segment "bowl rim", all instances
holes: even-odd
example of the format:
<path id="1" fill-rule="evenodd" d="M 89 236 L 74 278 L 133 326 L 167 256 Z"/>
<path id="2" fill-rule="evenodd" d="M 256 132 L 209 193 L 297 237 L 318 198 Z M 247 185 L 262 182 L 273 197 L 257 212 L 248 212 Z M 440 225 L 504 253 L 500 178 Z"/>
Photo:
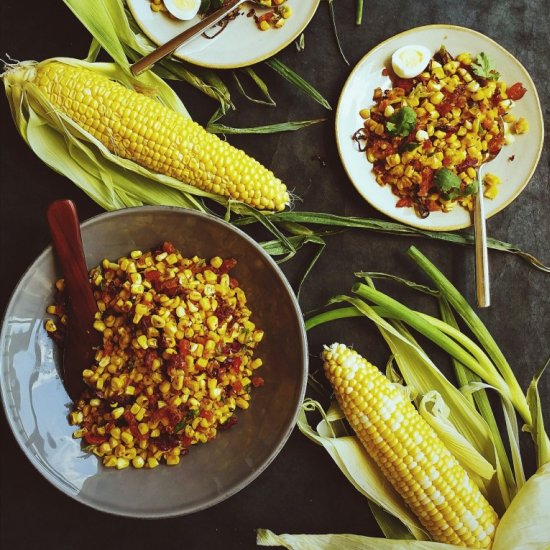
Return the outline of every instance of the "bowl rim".
<path id="1" fill-rule="evenodd" d="M 144 519 L 159 519 L 189 515 L 210 508 L 231 497 L 249 485 L 263 473 L 279 454 L 287 442 L 295 426 L 306 391 L 309 357 L 307 335 L 303 315 L 297 299 L 289 282 L 279 266 L 255 240 L 239 228 L 214 215 L 208 213 L 176 206 L 147 205 L 120 209 L 95 215 L 80 223 L 80 227 L 83 232 L 90 226 L 112 218 L 131 214 L 135 211 L 154 213 L 173 212 L 183 215 L 205 219 L 213 222 L 238 235 L 250 244 L 265 259 L 282 283 L 288 294 L 299 325 L 299 338 L 302 349 L 300 392 L 291 419 L 287 423 L 283 436 L 274 448 L 260 464 L 240 481 L 208 501 L 185 510 L 180 509 L 167 512 L 138 513 L 126 512 L 80 498 L 80 492 L 72 492 L 67 485 L 62 483 L 30 450 L 25 439 L 16 426 L 15 413 L 8 410 L 8 390 L 3 383 L 0 383 L 0 396 L 4 413 L 12 434 L 26 457 L 36 470 L 57 489 L 81 504 L 111 515 Z M 6 347 L 6 320 L 15 303 L 15 296 L 31 275 L 35 265 L 54 253 L 52 245 L 49 245 L 34 259 L 24 272 L 12 291 L 2 316 L 2 324 L 0 330 L 0 382 L 7 376 L 8 371 L 5 367 Z"/>

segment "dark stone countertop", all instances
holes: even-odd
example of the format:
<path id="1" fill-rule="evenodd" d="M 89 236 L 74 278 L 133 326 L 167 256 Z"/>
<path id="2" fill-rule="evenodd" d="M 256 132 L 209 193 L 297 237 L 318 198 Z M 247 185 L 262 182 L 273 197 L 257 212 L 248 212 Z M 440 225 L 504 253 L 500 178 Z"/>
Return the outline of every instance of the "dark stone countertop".
<path id="1" fill-rule="evenodd" d="M 295 431 L 281 453 L 260 477 L 240 493 L 209 510 L 191 516 L 150 522 L 111 516 L 80 505 L 52 487 L 25 459 L 1 414 L 1 546 L 6 549 L 54 548 L 117 549 L 166 548 L 219 549 L 255 548 L 254 528 L 263 527 L 279 532 L 380 534 L 364 498 L 348 483 L 325 452 Z M 426 24 L 447 23 L 470 27 L 494 39 L 520 60 L 534 78 L 546 118 L 550 106 L 548 2 L 542 0 L 440 2 L 435 0 L 419 2 L 365 0 L 364 25 L 355 27 L 355 0 L 333 2 L 343 45 L 352 66 L 374 45 L 406 29 Z M 338 157 L 333 130 L 334 116 L 263 66 L 258 67 L 278 105 L 275 109 L 254 105 L 235 95 L 238 109 L 226 123 L 247 126 L 286 120 L 326 117 L 326 123 L 296 132 L 267 136 L 230 136 L 230 141 L 275 170 L 302 199 L 296 209 L 380 218 L 379 214 L 362 200 L 347 178 Z M 22 272 L 50 242 L 44 213 L 49 202 L 62 197 L 74 199 L 83 220 L 102 210 L 69 181 L 48 168 L 28 149 L 13 127 L 6 101 L 0 99 L 1 131 L 0 204 L 2 281 L 0 311 L 4 310 Z M 550 355 L 550 277 L 513 256 L 491 251 L 493 304 L 479 313 L 508 358 L 524 388 Z M 336 293 L 348 292 L 358 270 L 383 271 L 421 280 L 421 276 L 405 255 L 412 239 L 351 230 L 329 238 L 326 250 L 303 288 L 301 302 L 304 311 L 312 310 Z M 18 59 L 43 59 L 55 56 L 85 57 L 91 37 L 62 3 L 6 1 L 0 5 L 0 51 Z M 537 169 L 529 185 L 511 205 L 488 221 L 489 235 L 516 244 L 550 264 L 550 224 L 549 147 L 547 142 Z M 327 2 L 323 1 L 305 34 L 305 51 L 299 53 L 292 43 L 279 57 L 318 88 L 334 107 L 350 69 L 339 57 L 331 30 Z M 311 371 L 320 368 L 319 355 L 323 343 L 345 338 L 382 366 L 389 353 L 376 331 L 365 323 L 344 322 L 316 330 L 310 334 Z M 474 292 L 473 249 L 418 239 L 414 243 L 430 256 L 472 302 Z M 216 105 L 181 82 L 173 85 L 195 119 L 205 124 Z M 296 285 L 314 250 L 303 249 L 294 259 L 282 266 L 291 283 Z M 546 421 L 550 424 L 550 375 L 540 383 Z M 396 297 L 410 297 L 400 288 L 390 287 Z M 531 448 L 527 443 L 527 462 L 532 472 Z"/>

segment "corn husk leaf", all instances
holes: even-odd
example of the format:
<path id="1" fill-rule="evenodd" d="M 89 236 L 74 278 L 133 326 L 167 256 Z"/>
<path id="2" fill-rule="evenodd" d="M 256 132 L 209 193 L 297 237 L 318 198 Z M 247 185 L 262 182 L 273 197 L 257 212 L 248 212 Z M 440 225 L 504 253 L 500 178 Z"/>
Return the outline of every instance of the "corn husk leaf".
<path id="1" fill-rule="evenodd" d="M 408 254 L 417 264 L 432 280 L 449 303 L 464 320 L 485 350 L 500 373 L 506 384 L 505 388 L 484 377 L 486 382 L 498 387 L 501 391 L 505 389 L 514 405 L 527 424 L 531 425 L 531 415 L 522 389 L 514 373 L 496 342 L 486 327 L 473 309 L 466 300 L 454 286 L 434 264 L 417 249 L 413 246 L 409 248 Z"/>
<path id="2" fill-rule="evenodd" d="M 550 543 L 550 464 L 546 463 L 534 475 L 530 477 L 514 499 L 501 519 L 497 528 L 492 550 L 548 550 Z"/>
<path id="3" fill-rule="evenodd" d="M 495 467 L 483 457 L 463 435 L 459 433 L 455 426 L 450 422 L 449 418 L 450 410 L 439 393 L 435 391 L 430 391 L 422 397 L 418 408 L 419 412 L 444 442 L 446 446 L 465 468 L 470 472 L 474 472 L 485 479 L 491 479 L 495 472 Z"/>
<path id="4" fill-rule="evenodd" d="M 409 529 L 416 539 L 423 540 L 428 538 L 419 522 L 407 507 L 399 494 L 389 485 L 378 467 L 355 436 L 348 435 L 345 425 L 342 420 L 343 415 L 334 407 L 329 418 L 319 403 L 308 398 L 304 403 L 300 412 L 297 425 L 301 432 L 317 444 L 322 445 L 345 476 L 359 492 L 397 518 Z M 307 412 L 318 411 L 324 417 L 315 430 L 310 424 L 307 417 Z"/>
<path id="5" fill-rule="evenodd" d="M 336 534 L 316 535 L 300 534 L 296 535 L 288 534 L 277 535 L 271 531 L 263 529 L 258 529 L 256 543 L 260 546 L 281 546 L 290 550 L 408 550 L 457 550 L 463 547 L 428 541 L 406 540 L 395 540 L 347 534 Z"/>
<path id="6" fill-rule="evenodd" d="M 369 507 L 379 527 L 384 535 L 387 539 L 404 540 L 415 540 L 415 539 L 411 532 L 407 529 L 403 523 L 380 506 L 376 505 L 373 501 L 369 500 Z"/>
<path id="7" fill-rule="evenodd" d="M 481 382 L 471 382 L 466 386 L 461 388 L 462 393 L 471 393 L 488 389 L 496 391 L 499 393 L 501 400 L 507 433 L 510 446 L 516 486 L 516 490 L 512 496 L 522 487 L 525 482 L 525 477 L 521 455 L 518 424 L 516 414 L 513 406 L 509 399 L 496 389 L 488 384 Z"/>
<path id="8" fill-rule="evenodd" d="M 540 396 L 538 390 L 538 382 L 550 362 L 550 360 L 533 379 L 528 389 L 526 398 L 530 408 L 533 420 L 532 425 L 530 429 L 533 440 L 535 444 L 536 451 L 537 465 L 539 468 L 550 462 L 550 445 L 545 431 Z"/>
<path id="9" fill-rule="evenodd" d="M 209 123 L 206 128 L 209 132 L 219 134 L 269 134 L 293 131 L 296 131 L 309 126 L 323 122 L 325 122 L 325 119 L 309 119 L 311 120 L 297 121 L 291 121 L 285 122 L 246 128 L 240 128 L 232 127 L 219 123 Z"/>

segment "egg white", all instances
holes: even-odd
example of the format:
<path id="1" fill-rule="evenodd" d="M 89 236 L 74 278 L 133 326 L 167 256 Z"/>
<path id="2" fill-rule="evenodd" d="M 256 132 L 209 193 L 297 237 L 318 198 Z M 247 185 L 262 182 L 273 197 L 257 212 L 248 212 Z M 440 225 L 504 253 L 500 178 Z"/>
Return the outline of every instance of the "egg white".
<path id="1" fill-rule="evenodd" d="M 197 14 L 199 10 L 201 4 L 201 0 L 164 0 L 164 3 L 169 13 L 175 17 L 181 20 L 190 20 L 194 18 Z"/>
<path id="2" fill-rule="evenodd" d="M 410 45 L 399 48 L 392 56 L 392 67 L 397 76 L 407 79 L 414 78 L 424 71 L 428 64 L 431 58 L 431 52 L 426 47 L 418 45 Z"/>

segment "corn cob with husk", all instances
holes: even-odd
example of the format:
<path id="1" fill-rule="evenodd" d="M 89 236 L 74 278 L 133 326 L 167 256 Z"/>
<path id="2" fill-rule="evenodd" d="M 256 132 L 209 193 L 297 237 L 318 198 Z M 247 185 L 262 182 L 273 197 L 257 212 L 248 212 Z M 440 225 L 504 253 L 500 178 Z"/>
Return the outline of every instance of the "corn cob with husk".
<path id="1" fill-rule="evenodd" d="M 390 382 L 381 372 L 353 350 L 342 344 L 335 344 L 326 348 L 323 354 L 325 373 L 331 384 L 341 408 L 360 441 L 388 479 L 435 541 L 472 548 L 490 548 L 498 520 L 496 513 L 466 472 L 428 424 L 420 415 L 399 386 Z"/>
<path id="2" fill-rule="evenodd" d="M 7 71 L 4 77 L 10 86 L 23 88 L 35 85 L 51 104 L 118 157 L 133 161 L 153 172 L 167 175 L 204 191 L 240 201 L 260 209 L 283 210 L 289 202 L 289 195 L 284 184 L 256 160 L 207 131 L 198 124 L 144 94 L 131 89 L 90 69 L 53 60 L 35 64 L 25 62 Z"/>

